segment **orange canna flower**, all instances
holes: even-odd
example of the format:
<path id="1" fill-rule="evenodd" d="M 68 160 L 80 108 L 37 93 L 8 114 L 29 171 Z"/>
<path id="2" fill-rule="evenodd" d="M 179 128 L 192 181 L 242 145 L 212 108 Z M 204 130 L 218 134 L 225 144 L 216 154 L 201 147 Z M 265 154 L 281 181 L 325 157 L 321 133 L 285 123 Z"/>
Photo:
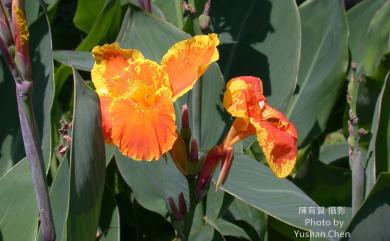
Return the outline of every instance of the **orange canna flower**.
<path id="1" fill-rule="evenodd" d="M 268 164 L 277 177 L 283 178 L 289 175 L 295 165 L 297 156 L 297 132 L 293 124 L 289 122 L 287 118 L 280 112 L 269 106 L 265 97 L 263 96 L 262 83 L 260 79 L 252 76 L 243 76 L 231 79 L 227 84 L 224 99 L 224 105 L 227 110 L 232 116 L 236 117 L 228 134 L 223 144 L 224 148 L 233 146 L 233 144 L 250 135 L 256 134 L 258 142 L 262 149 Z"/>
<path id="2" fill-rule="evenodd" d="M 124 155 L 136 160 L 159 160 L 162 154 L 170 150 L 178 137 L 175 123 L 176 119 L 173 102 L 190 90 L 201 75 L 206 71 L 207 67 L 219 57 L 217 47 L 219 41 L 216 34 L 197 36 L 177 43 L 171 47 L 163 57 L 161 65 L 144 57 L 140 52 L 134 49 L 122 49 L 115 43 L 95 47 L 92 51 L 95 61 L 91 74 L 93 83 L 100 98 L 101 105 L 103 133 L 107 142 L 115 144 Z"/>
<path id="3" fill-rule="evenodd" d="M 235 119 L 226 137 L 221 145 L 217 145 L 210 149 L 206 155 L 203 167 L 198 176 L 195 191 L 196 199 L 201 200 L 207 191 L 208 187 L 217 165 L 221 160 L 222 166 L 216 185 L 218 187 L 226 181 L 234 156 L 233 145 L 243 139 L 252 135 L 256 135 L 258 142 L 262 149 L 269 166 L 278 178 L 288 177 L 295 165 L 297 156 L 297 132 L 293 124 L 280 112 L 269 106 L 266 99 L 263 95 L 262 83 L 260 79 L 252 76 L 242 76 L 231 79 L 227 84 L 224 99 L 224 106 L 227 110 Z"/>

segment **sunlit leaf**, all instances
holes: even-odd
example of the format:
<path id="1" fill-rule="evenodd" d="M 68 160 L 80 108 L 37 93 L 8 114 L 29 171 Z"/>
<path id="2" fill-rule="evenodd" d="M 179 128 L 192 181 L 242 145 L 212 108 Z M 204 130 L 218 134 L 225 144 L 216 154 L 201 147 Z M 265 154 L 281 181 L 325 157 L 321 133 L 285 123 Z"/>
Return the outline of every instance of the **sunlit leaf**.
<path id="1" fill-rule="evenodd" d="M 348 32 L 344 7 L 342 1 L 336 0 L 330 0 L 326 1 L 318 0 L 311 0 L 304 3 L 300 6 L 299 11 L 301 19 L 302 33 L 302 49 L 301 53 L 298 77 L 298 84 L 293 97 L 288 108 L 287 115 L 296 126 L 298 133 L 298 138 L 299 144 L 306 144 L 325 130 L 327 121 L 333 107 L 340 95 L 346 73 L 348 62 L 347 34 Z"/>

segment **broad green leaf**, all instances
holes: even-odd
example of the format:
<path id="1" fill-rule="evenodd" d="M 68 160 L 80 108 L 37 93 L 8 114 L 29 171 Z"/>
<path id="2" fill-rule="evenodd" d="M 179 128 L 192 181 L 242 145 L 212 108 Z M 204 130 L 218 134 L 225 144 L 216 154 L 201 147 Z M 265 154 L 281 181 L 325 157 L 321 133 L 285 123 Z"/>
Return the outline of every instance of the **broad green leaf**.
<path id="1" fill-rule="evenodd" d="M 38 220 L 38 210 L 36 205 L 34 189 L 30 172 L 29 165 L 26 159 L 24 159 L 17 164 L 4 175 L 0 179 L 0 239 L 5 241 L 10 240 L 34 240 L 37 234 Z"/>
<path id="2" fill-rule="evenodd" d="M 389 151 L 390 147 L 390 112 L 388 107 L 390 103 L 390 74 L 388 74 L 383 86 L 382 90 L 378 98 L 376 106 L 372 123 L 371 134 L 372 134 L 368 152 L 367 157 L 365 161 L 367 176 L 367 187 L 366 185 L 367 192 L 371 189 L 375 181 L 375 177 L 379 175 L 382 172 L 390 172 L 390 155 Z"/>
<path id="3" fill-rule="evenodd" d="M 56 176 L 54 179 L 50 192 L 51 205 L 52 207 L 57 241 L 64 241 L 66 237 L 66 225 L 68 217 L 69 207 L 70 176 L 70 165 L 69 160 L 67 157 L 61 162 Z M 114 238 L 118 236 L 119 216 L 115 201 L 110 191 L 105 189 L 103 197 L 102 206 L 100 217 L 99 226 L 104 234 L 101 240 L 104 241 L 109 241 L 120 240 Z M 41 241 L 42 238 L 38 239 Z"/>
<path id="4" fill-rule="evenodd" d="M 53 52 L 53 56 L 55 60 L 61 63 L 79 70 L 87 71 L 91 71 L 94 61 L 91 52 L 81 51 L 59 50 Z"/>
<path id="5" fill-rule="evenodd" d="M 390 231 L 388 227 L 388 218 L 390 215 L 390 201 L 388 197 L 390 196 L 390 173 L 382 173 L 379 177 L 377 182 L 367 198 L 352 220 L 346 232 L 350 232 L 350 239 L 341 239 L 344 240 L 362 241 L 369 240 L 390 240 Z"/>
<path id="6" fill-rule="evenodd" d="M 121 30 L 117 40 L 123 48 L 134 48 L 139 50 L 143 53 L 145 57 L 153 60 L 159 62 L 172 45 L 179 41 L 190 37 L 190 36 L 172 25 L 154 16 L 144 12 L 133 6 L 130 6 L 129 10 L 124 18 Z M 222 98 L 224 86 L 224 81 L 220 72 L 219 67 L 213 63 L 202 77 L 201 129 L 201 149 L 205 150 L 216 144 L 221 138 L 222 133 L 225 131 L 226 121 L 226 113 L 222 105 Z M 177 114 L 180 114 L 180 105 L 185 103 L 186 100 L 189 99 L 190 94 L 179 99 L 176 103 Z M 181 117 L 176 120 L 180 122 Z M 159 39 L 159 41 L 154 40 Z"/>
<path id="7" fill-rule="evenodd" d="M 203 227 L 198 230 L 190 234 L 189 241 L 204 241 L 213 240 L 214 234 L 214 229 L 212 226 L 208 225 L 204 225 Z"/>
<path id="8" fill-rule="evenodd" d="M 73 19 L 74 24 L 80 29 L 86 33 L 90 33 L 89 32 L 94 24 L 94 23 L 98 17 L 106 1 L 107 0 L 96 0 L 92 1 L 88 0 L 78 0 L 77 3 L 77 7 L 76 12 Z"/>
<path id="9" fill-rule="evenodd" d="M 347 143 L 337 143 L 333 144 L 326 144 L 321 146 L 319 156 L 320 161 L 326 164 L 330 164 L 341 159 L 348 157 L 348 149 L 349 147 Z"/>
<path id="10" fill-rule="evenodd" d="M 213 184 L 211 184 L 209 190 L 207 194 L 206 205 L 206 214 L 208 219 L 214 220 L 218 218 L 222 207 L 223 205 L 225 193 L 220 189 L 216 189 L 216 186 Z"/>
<path id="11" fill-rule="evenodd" d="M 291 0 L 276 0 L 272 1 L 266 0 L 234 0 L 224 1 L 220 0 L 218 1 L 212 1 L 211 12 L 210 14 L 213 30 L 218 33 L 221 40 L 220 54 L 221 54 L 219 62 L 224 76 L 227 80 L 233 77 L 245 75 L 252 75 L 261 78 L 263 82 L 264 93 L 268 98 L 271 105 L 283 111 L 287 106 L 287 104 L 293 92 L 297 79 L 301 42 L 300 23 L 298 11 L 295 1 Z"/>
<path id="12" fill-rule="evenodd" d="M 39 0 L 28 0 L 30 1 L 25 1 L 25 8 L 27 20 L 27 22 L 30 26 L 38 17 L 39 9 L 40 8 L 40 4 Z"/>
<path id="13" fill-rule="evenodd" d="M 247 232 L 253 240 L 264 240 L 267 227 L 267 218 L 265 214 L 261 211 L 236 198 L 235 198 L 230 206 L 228 210 L 231 215 L 233 216 L 234 220 L 242 221 L 246 223 L 246 225 L 239 225 L 247 230 L 250 229 L 244 226 L 250 225 L 254 231 L 252 235 L 248 230 Z"/>
<path id="14" fill-rule="evenodd" d="M 383 55 L 390 52 L 389 40 L 390 34 L 390 20 L 389 22 L 390 14 L 390 3 L 388 0 L 378 11 L 375 15 L 371 21 L 367 31 L 366 36 L 365 46 L 362 55 L 362 59 L 364 68 L 366 75 L 370 76 L 374 76 L 379 67 L 382 60 Z"/>
<path id="15" fill-rule="evenodd" d="M 55 7 L 58 2 L 60 2 L 60 0 L 44 0 L 42 1 L 48 5 L 47 7 L 48 11 L 50 11 Z M 40 1 L 42 0 L 38 0 Z"/>
<path id="16" fill-rule="evenodd" d="M 369 0 L 365 0 L 355 6 L 347 12 L 348 25 L 350 30 L 349 39 L 349 47 L 351 51 L 352 60 L 357 63 L 362 63 L 362 55 L 366 46 L 365 45 L 366 38 L 375 36 L 368 36 L 367 33 L 369 25 L 373 18 L 376 14 L 383 6 L 387 1 L 385 0 L 379 0 L 373 1 Z"/>
<path id="17" fill-rule="evenodd" d="M 70 186 L 69 209 L 67 224 L 67 240 L 76 241 L 94 241 L 95 239 L 100 214 L 101 202 L 104 187 L 105 173 L 105 154 L 103 134 L 101 130 L 101 117 L 99 101 L 97 94 L 86 85 L 78 73 L 74 69 L 74 104 L 72 134 L 72 141 L 70 157 Z"/>
<path id="18" fill-rule="evenodd" d="M 299 213 L 299 207 L 319 207 L 316 203 L 295 185 L 287 179 L 280 179 L 275 176 L 270 169 L 266 167 L 262 164 L 244 155 L 236 155 L 231 168 L 229 176 L 226 182 L 221 188 L 235 197 L 256 208 L 284 222 L 301 229 L 327 233 L 332 227 L 326 226 L 305 225 L 305 218 L 311 218 L 314 220 L 329 220 L 328 215 L 315 214 L 315 215 Z"/>
<path id="19" fill-rule="evenodd" d="M 19 121 L 17 109 L 16 96 L 15 84 L 6 64 L 4 64 L 2 56 L 0 56 L 1 61 L 0 68 L 0 108 L 4 114 L 0 120 L 0 176 L 1 176 L 16 163 L 24 157 L 25 157 L 25 153 L 21 134 Z"/>
<path id="20" fill-rule="evenodd" d="M 105 155 L 106 161 L 106 168 L 110 163 L 110 162 L 114 156 L 114 154 L 116 147 L 112 145 L 108 144 L 105 144 L 105 149 L 106 157 Z"/>
<path id="21" fill-rule="evenodd" d="M 114 39 L 117 33 L 120 26 L 121 14 L 121 8 L 120 1 L 114 0 L 106 0 L 105 4 L 100 12 L 88 34 L 78 46 L 75 50 L 82 51 L 89 51 L 96 45 L 105 43 L 109 41 L 110 42 Z M 56 92 L 59 92 L 65 82 L 71 74 L 70 69 L 62 65 L 56 72 Z"/>
<path id="22" fill-rule="evenodd" d="M 94 22 L 87 36 L 80 44 L 77 48 L 77 50 L 83 50 L 83 51 L 92 49 L 95 45 L 100 44 L 104 41 L 111 40 L 117 33 L 120 26 L 121 14 L 121 10 L 120 1 L 114 0 L 106 0 L 103 7 L 98 16 Z M 84 1 L 91 2 L 86 0 Z"/>
<path id="23" fill-rule="evenodd" d="M 166 215 L 168 210 L 166 204 L 168 197 L 172 197 L 174 200 L 178 200 L 178 196 L 182 191 L 187 201 L 188 199 L 188 188 L 186 179 L 176 168 L 171 159 L 166 162 L 163 160 L 147 162 L 148 161 L 135 161 L 123 156 L 119 151 L 115 151 L 115 158 L 119 171 L 126 182 L 131 188 L 137 201 L 145 208 L 159 213 L 164 216 Z"/>
<path id="24" fill-rule="evenodd" d="M 239 238 L 244 238 L 249 240 L 249 237 L 245 231 L 240 227 L 232 223 L 222 219 L 217 219 L 215 220 L 208 220 L 208 224 L 213 227 L 220 233 L 224 236 L 231 236 Z"/>
<path id="25" fill-rule="evenodd" d="M 54 82 L 54 68 L 52 50 L 52 38 L 50 26 L 46 15 L 41 15 L 31 27 L 30 48 L 30 53 L 32 68 L 32 77 L 34 81 L 33 98 L 34 110 L 38 131 L 41 141 L 41 146 L 43 153 L 43 157 L 47 171 L 52 157 L 52 149 L 53 144 L 52 137 L 53 130 L 52 125 L 52 119 L 51 117 L 54 98 L 55 87 Z"/>
<path id="26" fill-rule="evenodd" d="M 163 56 L 173 44 L 186 38 L 189 38 L 190 36 L 172 25 L 164 21 L 159 18 L 149 14 L 132 5 L 131 4 L 124 18 L 117 40 L 122 48 L 135 48 L 142 52 L 145 57 L 159 63 Z M 159 39 L 159 42 L 154 40 Z"/>
<path id="27" fill-rule="evenodd" d="M 66 241 L 66 223 L 68 215 L 69 207 L 69 202 L 70 180 L 70 166 L 69 159 L 66 157 L 61 163 L 59 167 L 56 175 L 53 181 L 50 191 L 50 200 L 52 209 L 56 239 L 58 241 Z M 42 237 L 39 237 L 39 240 L 42 241 Z"/>
<path id="28" fill-rule="evenodd" d="M 183 21 L 183 14 L 182 5 L 181 1 L 175 0 L 152 0 L 153 4 L 159 7 L 159 9 L 163 12 L 165 17 L 167 18 L 165 19 L 179 28 L 182 28 L 184 24 Z"/>
<path id="29" fill-rule="evenodd" d="M 225 110 L 223 106 L 222 98 L 225 87 L 225 83 L 223 77 L 217 64 L 212 64 L 209 68 L 207 72 L 203 75 L 201 84 L 202 90 L 201 117 L 201 144 L 200 146 L 201 150 L 208 150 L 214 145 L 222 142 L 223 136 L 222 134 L 226 132 L 228 127 L 229 119 L 228 115 Z"/>
<path id="30" fill-rule="evenodd" d="M 111 190 L 106 186 L 104 191 L 103 198 L 99 226 L 100 232 L 102 235 L 100 239 L 102 241 L 120 241 L 120 224 L 119 209 L 116 203 L 115 197 Z"/>
<path id="31" fill-rule="evenodd" d="M 308 0 L 300 6 L 299 11 L 301 17 L 302 33 L 302 47 L 298 77 L 298 84 L 294 95 L 288 108 L 287 115 L 296 126 L 298 133 L 299 144 L 306 144 L 325 130 L 327 121 L 333 107 L 341 93 L 347 68 L 348 60 L 347 35 L 348 32 L 343 2 L 338 0 L 330 0 L 326 1 L 318 0 Z"/>

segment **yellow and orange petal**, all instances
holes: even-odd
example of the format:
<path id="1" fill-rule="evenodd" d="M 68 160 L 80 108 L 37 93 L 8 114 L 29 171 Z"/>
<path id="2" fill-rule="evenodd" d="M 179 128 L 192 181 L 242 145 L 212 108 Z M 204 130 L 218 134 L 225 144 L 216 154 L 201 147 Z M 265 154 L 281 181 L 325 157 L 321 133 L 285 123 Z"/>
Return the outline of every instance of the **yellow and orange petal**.
<path id="1" fill-rule="evenodd" d="M 278 178 L 283 178 L 289 175 L 293 169 L 295 165 L 297 157 L 297 139 L 285 130 L 281 129 L 274 123 L 266 121 L 261 121 L 253 120 L 252 124 L 253 123 L 256 129 L 256 136 L 259 143 L 262 149 L 268 164 L 271 169 L 275 174 Z"/>
<path id="2" fill-rule="evenodd" d="M 129 64 L 137 59 L 144 59 L 143 55 L 138 51 L 134 49 L 121 49 L 117 43 L 111 44 L 106 44 L 102 46 L 97 46 L 93 48 L 92 53 L 95 59 L 95 63 L 93 67 L 91 72 L 92 80 L 98 93 L 101 94 L 115 96 L 121 95 L 125 91 L 128 86 L 129 70 Z"/>
<path id="3" fill-rule="evenodd" d="M 147 110 L 139 110 L 136 103 L 130 99 L 124 99 L 114 100 L 111 106 L 110 114 L 113 127 L 112 130 L 112 138 L 114 143 L 123 154 L 135 160 L 159 160 L 162 154 L 170 150 L 172 147 L 177 137 L 175 121 L 175 112 L 171 100 L 163 95 L 158 101 L 157 105 Z"/>
<path id="4" fill-rule="evenodd" d="M 284 116 L 284 114 L 278 111 L 267 104 L 265 104 L 263 108 L 261 113 L 262 119 L 268 122 L 272 123 L 279 129 L 283 130 L 296 139 L 298 138 L 298 135 L 294 125 Z"/>
<path id="5" fill-rule="evenodd" d="M 281 178 L 289 175 L 295 165 L 297 154 L 297 132 L 293 124 L 289 122 L 287 118 L 280 112 L 269 106 L 263 94 L 261 79 L 250 76 L 236 77 L 228 82 L 224 98 L 224 105 L 227 110 L 232 116 L 236 117 L 230 130 L 224 142 L 224 146 L 228 146 L 233 144 L 252 134 L 256 134 L 259 143 L 263 150 L 263 152 L 270 167 L 276 175 Z"/>
<path id="6" fill-rule="evenodd" d="M 246 129 L 249 121 L 250 113 L 254 106 L 256 109 L 260 103 L 265 100 L 263 93 L 262 83 L 260 79 L 250 76 L 240 76 L 242 77 L 233 78 L 227 83 L 223 101 L 225 109 L 234 117 L 242 118 L 241 127 Z"/>
<path id="7" fill-rule="evenodd" d="M 266 158 L 268 165 L 278 178 L 283 178 L 289 175 L 293 169 L 295 165 L 297 157 L 297 132 L 293 124 L 289 122 L 287 118 L 280 112 L 271 107 L 266 102 L 260 112 L 260 115 L 253 115 L 250 119 L 251 124 L 256 128 L 256 136 Z"/>
<path id="8" fill-rule="evenodd" d="M 20 6 L 21 2 L 19 1 L 13 1 L 12 6 L 12 11 L 13 19 L 15 27 L 13 28 L 17 31 L 14 33 L 16 37 L 16 49 L 20 51 L 22 46 L 26 45 L 27 41 L 28 41 L 29 35 L 27 20 L 23 9 L 23 6 Z"/>
<path id="9" fill-rule="evenodd" d="M 111 122 L 109 114 L 109 108 L 111 104 L 112 100 L 112 99 L 110 96 L 106 95 L 99 95 L 101 111 L 101 117 L 103 133 L 104 138 L 107 143 L 112 143 L 111 134 L 112 125 Z"/>
<path id="10" fill-rule="evenodd" d="M 238 142 L 252 135 L 256 134 L 256 130 L 253 126 L 253 125 L 249 124 L 249 120 L 242 118 L 236 117 L 238 118 L 235 118 L 231 126 L 227 135 L 222 144 L 223 148 L 231 147 Z"/>
<path id="11" fill-rule="evenodd" d="M 216 34 L 211 34 L 207 35 L 200 35 L 177 43 L 171 47 L 163 57 L 161 64 L 169 76 L 171 88 L 173 93 L 173 101 L 188 92 L 194 85 L 196 81 L 206 70 L 211 63 L 217 61 L 219 57 L 218 49 L 215 47 L 219 45 L 219 40 Z"/>
<path id="12" fill-rule="evenodd" d="M 123 94 L 118 97 L 113 98 L 109 112 L 112 125 L 112 138 L 113 142 L 123 154 L 136 160 L 156 160 L 160 159 L 161 155 L 171 149 L 177 137 L 175 119 L 175 113 L 172 98 L 172 92 L 169 86 L 169 82 L 168 77 L 164 70 L 155 62 L 145 59 L 138 59 L 129 65 L 129 69 L 130 75 L 128 81 L 128 86 Z"/>

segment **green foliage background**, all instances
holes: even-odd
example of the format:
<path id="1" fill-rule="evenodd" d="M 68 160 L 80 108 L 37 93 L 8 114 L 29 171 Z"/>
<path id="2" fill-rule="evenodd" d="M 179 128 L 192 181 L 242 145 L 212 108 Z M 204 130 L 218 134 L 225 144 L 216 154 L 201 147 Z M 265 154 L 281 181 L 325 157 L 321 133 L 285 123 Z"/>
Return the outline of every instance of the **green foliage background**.
<path id="1" fill-rule="evenodd" d="M 390 240 L 388 221 L 390 217 L 389 195 L 390 191 L 390 85 L 388 75 L 390 68 L 390 0 L 364 0 L 347 10 L 342 0 L 211 0 L 209 31 L 217 33 L 221 41 L 219 62 L 211 66 L 202 78 L 201 124 L 200 149 L 205 152 L 223 138 L 231 121 L 223 108 L 221 99 L 226 81 L 235 76 L 252 75 L 262 78 L 266 97 L 270 104 L 284 112 L 297 128 L 299 136 L 299 159 L 293 174 L 286 179 L 277 179 L 266 165 L 260 148 L 254 138 L 249 138 L 235 146 L 235 158 L 227 182 L 217 191 L 211 187 L 206 198 L 197 206 L 190 241 L 225 240 L 310 240 L 310 238 L 297 238 L 293 232 L 298 229 L 325 232 L 336 228 L 332 226 L 307 226 L 304 219 L 333 220 L 334 216 L 298 214 L 299 207 L 346 207 L 347 214 L 335 217 L 346 222 L 340 231 L 351 232 L 351 240 Z M 142 11 L 134 2 L 123 0 L 29 0 L 26 5 L 30 34 L 30 50 L 35 83 L 33 100 L 49 184 L 57 241 L 173 240 L 175 236 L 167 204 L 167 197 L 177 198 L 182 191 L 188 202 L 188 188 L 185 179 L 170 160 L 149 163 L 132 161 L 102 141 L 98 96 L 93 91 L 90 76 L 93 60 L 90 51 L 95 45 L 117 41 L 122 47 L 139 49 L 146 57 L 159 62 L 171 45 L 199 32 L 198 16 L 203 12 L 205 0 L 188 1 L 198 10 L 193 17 L 183 12 L 180 0 L 154 0 L 152 14 Z M 28 166 L 25 157 L 17 113 L 14 82 L 2 60 L 0 70 L 0 153 L 0 240 L 9 241 L 40 240 L 37 209 Z M 347 86 L 352 74 L 351 63 L 356 65 L 355 75 L 360 79 L 357 107 L 360 127 L 370 132 L 361 139 L 363 162 L 366 173 L 366 199 L 356 215 L 351 216 L 351 173 L 348 162 L 348 106 L 346 100 Z M 58 131 L 60 120 L 72 121 L 72 142 L 65 158 L 57 155 L 57 146 L 62 143 Z M 177 100 L 177 114 L 182 104 L 191 102 L 190 93 Z M 97 230 L 102 236 L 96 238 Z"/>

